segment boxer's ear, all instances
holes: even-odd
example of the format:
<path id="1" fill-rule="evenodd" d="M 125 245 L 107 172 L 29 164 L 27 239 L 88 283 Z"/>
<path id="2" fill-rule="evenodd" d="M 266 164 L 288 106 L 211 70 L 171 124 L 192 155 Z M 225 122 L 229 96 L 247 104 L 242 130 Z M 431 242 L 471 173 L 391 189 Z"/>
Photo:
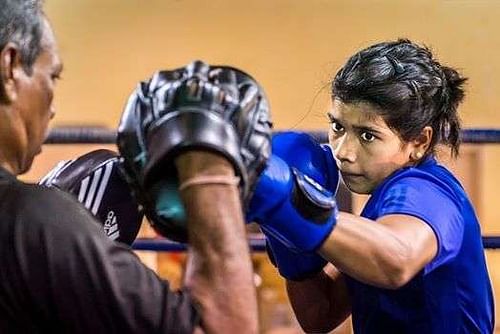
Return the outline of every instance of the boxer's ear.
<path id="1" fill-rule="evenodd" d="M 425 126 L 422 130 L 420 134 L 411 142 L 412 148 L 410 155 L 410 160 L 416 162 L 426 155 L 428 149 L 429 149 L 432 139 L 433 133 L 433 129 L 429 126 Z"/>

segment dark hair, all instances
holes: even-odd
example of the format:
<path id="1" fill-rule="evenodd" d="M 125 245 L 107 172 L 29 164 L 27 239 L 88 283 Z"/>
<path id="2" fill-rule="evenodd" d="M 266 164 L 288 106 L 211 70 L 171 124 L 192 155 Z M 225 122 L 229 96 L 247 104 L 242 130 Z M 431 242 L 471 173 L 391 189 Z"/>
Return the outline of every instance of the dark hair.
<path id="1" fill-rule="evenodd" d="M 43 4 L 43 0 L 1 0 L 0 5 L 0 49 L 2 49 L 10 42 L 14 43 L 19 46 L 21 60 L 26 73 L 31 74 L 32 67 L 41 50 L 41 41 L 43 30 L 43 21 L 45 16 L 42 8 Z"/>
<path id="2" fill-rule="evenodd" d="M 404 141 L 409 141 L 418 137 L 424 127 L 430 125 L 433 129 L 433 134 L 428 152 L 434 152 L 435 144 L 442 143 L 450 146 L 453 156 L 458 155 L 461 125 L 456 109 L 464 97 L 463 83 L 468 79 L 463 77 L 453 68 L 441 65 L 433 56 L 431 50 L 426 47 L 420 46 L 406 39 L 399 40 L 376 44 L 360 51 L 351 57 L 344 66 L 337 73 L 332 84 L 332 97 L 346 103 L 366 102 L 375 106 L 377 111 L 384 119 L 390 128 L 394 129 Z"/>

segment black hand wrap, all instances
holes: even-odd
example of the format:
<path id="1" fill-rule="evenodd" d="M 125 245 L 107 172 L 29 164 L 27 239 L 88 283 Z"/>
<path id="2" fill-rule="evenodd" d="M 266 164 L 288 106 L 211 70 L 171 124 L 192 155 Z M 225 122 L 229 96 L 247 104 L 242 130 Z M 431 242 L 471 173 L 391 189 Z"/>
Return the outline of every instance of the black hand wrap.
<path id="1" fill-rule="evenodd" d="M 149 82 L 143 82 L 131 95 L 124 112 L 118 131 L 118 146 L 123 157 L 127 178 L 136 190 L 136 194 L 153 226 L 164 236 L 179 241 L 187 241 L 187 236 L 185 216 L 178 192 L 178 180 L 174 162 L 175 157 L 183 152 L 191 150 L 206 150 L 220 154 L 231 162 L 240 181 L 241 196 L 244 204 L 248 203 L 254 185 L 270 154 L 271 126 L 268 103 L 263 91 L 256 81 L 244 72 L 234 68 L 222 66 L 210 66 L 198 60 L 183 68 L 170 71 L 161 71 L 156 73 Z"/>

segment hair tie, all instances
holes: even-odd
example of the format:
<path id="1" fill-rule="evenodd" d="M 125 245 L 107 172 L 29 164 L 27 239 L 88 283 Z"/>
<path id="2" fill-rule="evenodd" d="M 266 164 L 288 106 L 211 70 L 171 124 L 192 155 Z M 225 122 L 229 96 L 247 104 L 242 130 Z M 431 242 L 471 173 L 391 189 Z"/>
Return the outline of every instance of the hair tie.
<path id="1" fill-rule="evenodd" d="M 386 55 L 386 57 L 391 64 L 394 69 L 396 73 L 396 74 L 400 74 L 404 73 L 405 70 L 403 64 L 400 62 L 395 58 L 389 55 Z"/>

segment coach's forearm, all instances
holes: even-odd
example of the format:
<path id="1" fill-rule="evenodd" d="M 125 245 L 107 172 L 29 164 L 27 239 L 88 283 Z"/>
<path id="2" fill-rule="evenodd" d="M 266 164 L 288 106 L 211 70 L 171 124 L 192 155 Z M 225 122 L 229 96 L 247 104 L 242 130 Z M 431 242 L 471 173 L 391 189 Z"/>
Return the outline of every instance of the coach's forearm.
<path id="1" fill-rule="evenodd" d="M 206 333 L 258 333 L 258 318 L 256 296 L 253 280 L 253 273 L 243 219 L 238 189 L 236 185 L 214 184 L 192 186 L 181 191 L 188 219 L 190 254 L 186 276 L 186 285 L 199 303 L 202 313 L 202 327 Z M 206 152 L 193 152 L 185 154 L 177 159 L 180 182 L 201 175 L 213 175 L 234 177 L 233 167 L 223 158 Z"/>

